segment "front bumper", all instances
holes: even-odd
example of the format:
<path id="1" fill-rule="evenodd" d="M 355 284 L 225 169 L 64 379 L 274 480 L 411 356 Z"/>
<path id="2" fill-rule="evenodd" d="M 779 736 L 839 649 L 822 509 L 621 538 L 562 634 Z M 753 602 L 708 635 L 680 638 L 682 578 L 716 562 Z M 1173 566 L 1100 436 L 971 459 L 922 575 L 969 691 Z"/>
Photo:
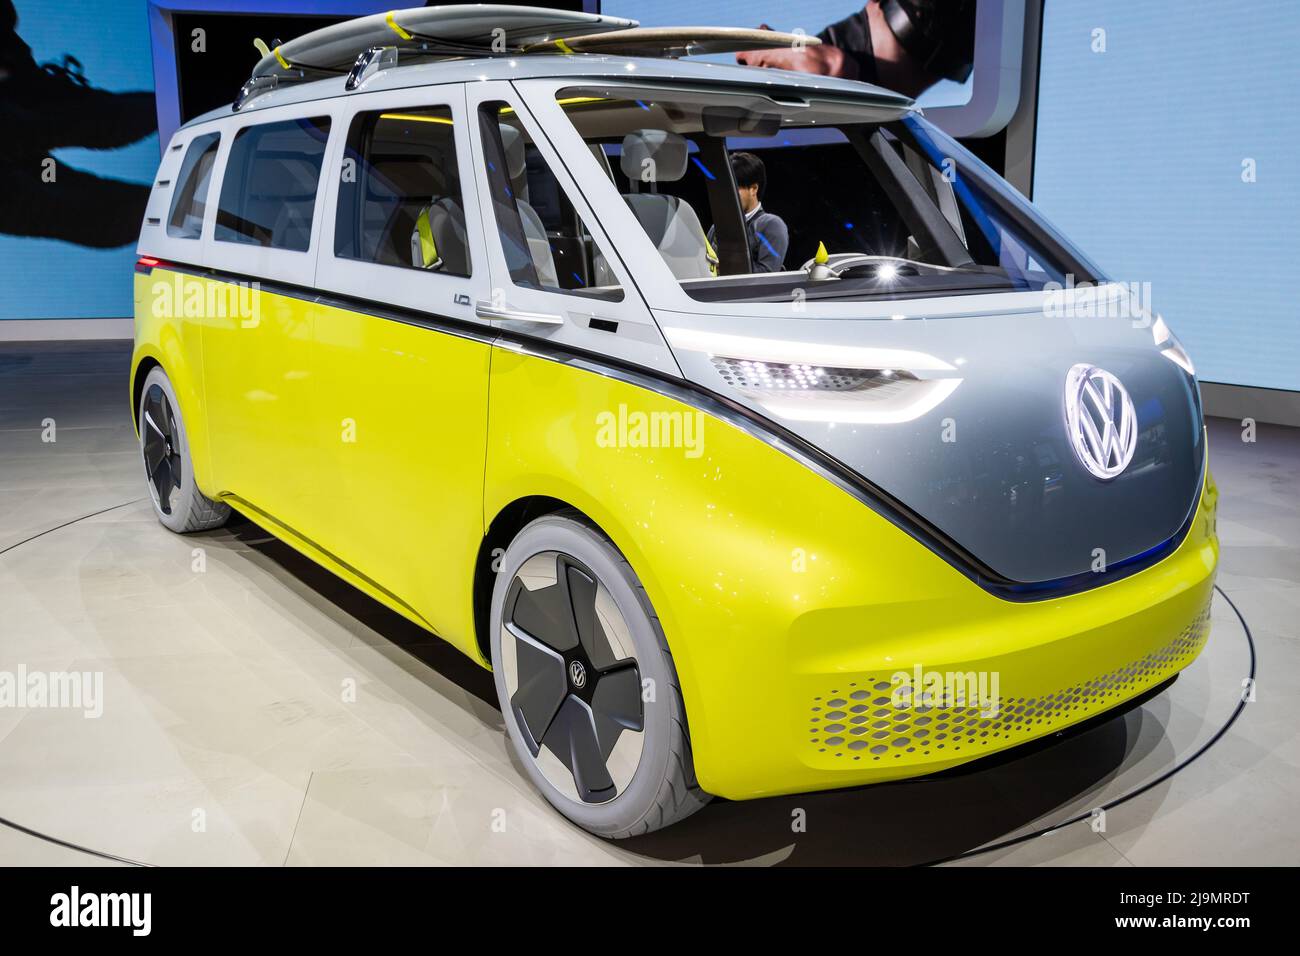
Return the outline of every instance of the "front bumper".
<path id="1" fill-rule="evenodd" d="M 1217 496 L 1209 471 L 1189 534 L 1171 556 L 1142 572 L 1086 592 L 1040 602 L 1014 603 L 997 598 L 943 566 L 909 578 L 907 591 L 868 587 L 867 581 L 893 563 L 912 569 L 936 557 L 912 554 L 910 538 L 895 554 L 877 551 L 854 567 L 841 562 L 849 544 L 822 540 L 817 558 L 838 572 L 826 576 L 825 603 L 792 615 L 776 644 L 756 643 L 728 663 L 692 647 L 692 666 L 711 670 L 690 677 L 704 699 L 699 721 L 690 713 L 697 768 L 704 788 L 733 799 L 852 786 L 930 773 L 1032 741 L 1117 707 L 1174 676 L 1194 660 L 1206 643 L 1218 548 L 1214 527 Z M 860 580 L 866 600 L 848 605 L 836 600 Z"/>
<path id="2" fill-rule="evenodd" d="M 1177 674 L 1195 659 L 1209 638 L 1209 592 L 1197 587 L 1174 600 L 1100 627 L 1009 650 L 997 656 L 915 663 L 910 670 L 809 675 L 798 682 L 803 694 L 805 743 L 800 748 L 800 760 L 810 769 L 839 775 L 849 762 L 871 762 L 874 778 L 887 779 L 929 772 L 1022 744 L 1116 707 Z"/>

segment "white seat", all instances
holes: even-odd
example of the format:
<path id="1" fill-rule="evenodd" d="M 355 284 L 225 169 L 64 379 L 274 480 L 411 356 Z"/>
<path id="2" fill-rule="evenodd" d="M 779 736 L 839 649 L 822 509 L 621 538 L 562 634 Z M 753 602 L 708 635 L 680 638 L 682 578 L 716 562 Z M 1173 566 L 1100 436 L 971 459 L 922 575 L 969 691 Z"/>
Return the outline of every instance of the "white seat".
<path id="1" fill-rule="evenodd" d="M 620 159 L 620 168 L 634 186 L 644 182 L 649 190 L 625 194 L 624 198 L 676 279 L 694 279 L 712 277 L 714 261 L 709 249 L 705 232 L 693 208 L 685 200 L 655 192 L 656 183 L 678 181 L 685 175 L 688 159 L 688 144 L 681 135 L 665 130 L 644 129 L 631 132 L 624 137 Z M 651 179 L 642 179 L 648 171 Z"/>
<path id="2" fill-rule="evenodd" d="M 522 133 L 514 127 L 503 125 L 500 129 L 507 167 L 507 171 L 521 219 L 521 223 L 539 284 L 546 288 L 559 288 L 556 266 L 549 239 L 540 216 L 527 200 L 528 193 L 525 144 Z"/>
<path id="3" fill-rule="evenodd" d="M 417 216 L 416 225 L 411 234 L 411 257 L 413 267 L 425 269 L 434 269 L 458 275 L 469 275 L 468 246 L 464 213 L 460 204 L 451 198 L 443 197 L 422 208 Z M 433 249 L 427 249 L 423 241 L 422 231 L 427 228 Z"/>

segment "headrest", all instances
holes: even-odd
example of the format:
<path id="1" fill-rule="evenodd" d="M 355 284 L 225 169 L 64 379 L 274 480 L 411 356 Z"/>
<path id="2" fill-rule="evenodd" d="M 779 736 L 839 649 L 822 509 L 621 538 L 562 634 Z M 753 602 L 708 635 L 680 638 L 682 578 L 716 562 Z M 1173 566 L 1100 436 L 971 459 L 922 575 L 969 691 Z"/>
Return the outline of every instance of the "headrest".
<path id="1" fill-rule="evenodd" d="M 686 173 L 688 154 L 687 141 L 678 133 L 655 129 L 643 129 L 630 132 L 623 139 L 620 163 L 623 173 L 634 182 L 643 182 L 643 162 L 646 158 L 653 160 L 653 181 L 668 182 L 680 180 Z"/>
<path id="2" fill-rule="evenodd" d="M 447 192 L 443 171 L 447 164 L 435 161 L 432 151 L 427 155 L 381 155 L 372 157 L 370 164 L 371 171 L 389 188 L 394 195 L 411 197 L 433 195 Z"/>
<path id="3" fill-rule="evenodd" d="M 525 144 L 522 132 L 517 128 L 506 125 L 500 125 L 501 138 L 504 150 L 508 176 L 513 180 L 522 175 L 525 169 L 526 161 Z"/>

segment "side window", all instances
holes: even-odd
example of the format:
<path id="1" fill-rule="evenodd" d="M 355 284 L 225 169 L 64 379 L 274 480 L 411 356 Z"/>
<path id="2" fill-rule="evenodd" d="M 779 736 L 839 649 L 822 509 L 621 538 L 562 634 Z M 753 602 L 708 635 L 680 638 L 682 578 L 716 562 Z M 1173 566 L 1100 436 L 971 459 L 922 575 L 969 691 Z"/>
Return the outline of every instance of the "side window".
<path id="1" fill-rule="evenodd" d="M 166 227 L 167 234 L 174 238 L 200 239 L 212 169 L 216 158 L 220 137 L 217 132 L 196 137 L 190 142 L 177 179 Z"/>
<path id="2" fill-rule="evenodd" d="M 455 133 L 451 110 L 445 107 L 359 113 L 351 125 L 341 175 L 334 244 L 335 256 L 467 277 L 471 272 L 464 211 L 455 148 Z"/>
<path id="3" fill-rule="evenodd" d="M 599 246 L 512 109 L 506 103 L 486 103 L 480 110 L 479 119 L 493 209 L 502 247 L 513 283 L 521 287 L 595 297 L 609 301 L 622 301 L 623 292 L 603 250 Z"/>
<path id="4" fill-rule="evenodd" d="M 296 251 L 306 251 L 309 247 L 314 207 L 330 122 L 328 117 L 268 123 L 239 130 L 232 145 L 221 191 L 215 233 L 216 240 L 251 244 Z"/>

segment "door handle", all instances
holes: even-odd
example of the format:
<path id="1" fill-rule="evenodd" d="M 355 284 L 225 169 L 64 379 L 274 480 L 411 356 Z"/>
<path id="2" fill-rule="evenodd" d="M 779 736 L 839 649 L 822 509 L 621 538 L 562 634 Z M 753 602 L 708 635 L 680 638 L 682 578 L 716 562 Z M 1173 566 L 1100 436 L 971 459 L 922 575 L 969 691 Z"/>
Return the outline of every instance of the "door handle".
<path id="1" fill-rule="evenodd" d="M 475 303 L 475 312 L 478 318 L 490 320 L 506 320 L 528 322 L 537 324 L 556 325 L 565 324 L 562 316 L 558 314 L 520 310 L 507 307 L 497 307 L 488 302 L 480 301 Z"/>

